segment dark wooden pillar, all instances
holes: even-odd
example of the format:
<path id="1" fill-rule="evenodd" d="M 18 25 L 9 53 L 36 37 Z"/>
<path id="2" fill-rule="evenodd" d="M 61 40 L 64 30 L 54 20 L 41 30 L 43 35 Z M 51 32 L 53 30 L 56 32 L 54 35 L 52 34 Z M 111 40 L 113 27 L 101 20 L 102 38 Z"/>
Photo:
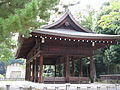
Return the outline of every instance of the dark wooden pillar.
<path id="1" fill-rule="evenodd" d="M 32 81 L 33 71 L 33 61 L 31 61 L 30 64 L 30 81 Z"/>
<path id="2" fill-rule="evenodd" d="M 64 68 L 63 72 L 64 78 L 66 75 L 66 61 L 64 61 L 64 66 L 63 70 Z"/>
<path id="3" fill-rule="evenodd" d="M 74 76 L 74 61 L 72 61 L 72 76 Z"/>
<path id="4" fill-rule="evenodd" d="M 59 76 L 60 78 L 61 72 L 61 68 L 60 70 L 61 66 L 62 65 L 58 65 L 58 70 Z"/>
<path id="5" fill-rule="evenodd" d="M 40 77 L 39 76 L 40 80 L 39 82 L 42 83 L 43 79 L 42 81 L 42 77 L 43 65 L 43 55 L 40 55 L 40 75 L 39 73 Z"/>
<path id="6" fill-rule="evenodd" d="M 69 56 L 66 56 L 66 69 L 65 67 L 66 71 L 65 75 L 66 73 L 66 83 L 69 83 L 70 71 L 70 63 Z"/>
<path id="7" fill-rule="evenodd" d="M 80 77 L 83 77 L 83 63 L 81 58 L 80 61 Z"/>
<path id="8" fill-rule="evenodd" d="M 36 78 L 35 82 L 38 82 L 38 59 L 36 59 L 36 68 L 35 66 L 36 70 Z"/>
<path id="9" fill-rule="evenodd" d="M 34 80 L 33 80 L 35 83 L 36 79 L 36 58 L 34 61 Z"/>
<path id="10" fill-rule="evenodd" d="M 38 69 L 37 71 L 38 67 L 37 60 L 36 58 L 34 61 L 34 82 L 37 82 L 38 76 Z"/>
<path id="11" fill-rule="evenodd" d="M 95 63 L 92 56 L 90 58 L 90 75 L 91 83 L 94 83 L 96 78 L 96 77 L 95 64 Z"/>
<path id="12" fill-rule="evenodd" d="M 56 65 L 54 65 L 55 70 L 54 75 L 56 78 Z"/>
<path id="13" fill-rule="evenodd" d="M 31 81 L 31 71 L 32 73 L 31 69 L 32 71 L 31 66 L 31 62 L 29 62 L 29 81 Z"/>
<path id="14" fill-rule="evenodd" d="M 29 82 L 30 78 L 30 71 L 31 73 L 30 68 L 30 62 L 28 62 L 28 72 L 27 70 L 28 75 L 28 79 L 27 79 Z"/>
<path id="15" fill-rule="evenodd" d="M 28 70 L 28 64 L 26 59 L 26 69 L 25 76 L 25 80 L 28 80 L 28 72 L 27 74 Z"/>

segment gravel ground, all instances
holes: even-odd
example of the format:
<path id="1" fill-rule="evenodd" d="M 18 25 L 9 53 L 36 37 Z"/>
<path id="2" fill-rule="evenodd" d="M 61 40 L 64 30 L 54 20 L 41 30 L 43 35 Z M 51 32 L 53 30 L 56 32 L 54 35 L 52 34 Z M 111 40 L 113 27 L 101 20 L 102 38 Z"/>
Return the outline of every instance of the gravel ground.
<path id="1" fill-rule="evenodd" d="M 120 84 L 107 84 L 99 83 L 85 84 L 68 84 L 70 83 L 64 84 L 46 84 L 40 83 L 42 84 L 38 83 L 35 83 L 27 81 L 0 81 L 0 90 L 7 90 L 6 87 L 6 85 L 10 85 L 10 89 L 9 90 L 120 90 Z M 21 89 L 20 88 L 21 86 Z M 31 88 L 33 89 L 30 89 Z"/>

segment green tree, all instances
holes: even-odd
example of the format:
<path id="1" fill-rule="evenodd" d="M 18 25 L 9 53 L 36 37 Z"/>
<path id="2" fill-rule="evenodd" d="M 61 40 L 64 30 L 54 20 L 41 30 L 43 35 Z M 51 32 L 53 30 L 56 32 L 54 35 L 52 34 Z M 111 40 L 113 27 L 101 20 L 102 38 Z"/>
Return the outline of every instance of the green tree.
<path id="1" fill-rule="evenodd" d="M 50 12 L 49 12 L 58 2 L 58 0 L 0 0 L 0 60 L 4 60 L 5 58 L 10 57 L 12 53 L 11 49 L 13 49 L 14 41 L 13 43 L 9 43 L 13 41 L 12 38 L 16 32 L 17 33 L 18 33 L 25 36 L 28 36 L 30 32 L 36 28 L 37 28 L 44 24 L 48 21 L 50 16 Z"/>
<path id="2" fill-rule="evenodd" d="M 80 24 L 84 26 L 85 27 L 90 30 L 94 30 L 95 16 L 96 11 L 89 5 L 87 5 L 85 9 L 84 9 L 80 12 L 76 13 L 76 16 L 79 20 Z M 84 11 L 85 14 L 83 14 Z"/>
<path id="3" fill-rule="evenodd" d="M 103 5 L 101 8 L 101 12 L 99 14 L 97 18 L 97 24 L 95 28 L 95 30 L 97 33 L 108 34 L 120 34 L 120 13 L 119 15 L 120 9 L 120 1 L 118 0 L 114 1 L 111 1 L 104 4 Z M 97 54 L 101 57 L 99 58 L 102 58 L 103 62 L 107 68 L 108 73 L 120 73 L 118 72 L 117 72 L 119 70 L 120 70 L 119 66 L 120 66 L 119 58 L 120 54 L 120 45 L 113 45 L 109 46 L 107 46 L 107 47 L 103 49 L 105 50 L 100 50 L 100 52 L 104 54 L 101 55 Z M 115 71 L 113 71 L 117 69 L 115 68 L 119 68 L 117 70 L 117 71 Z M 97 60 L 100 61 L 100 59 Z"/>
<path id="4" fill-rule="evenodd" d="M 120 13 L 119 15 L 120 5 L 120 1 L 109 1 L 111 2 L 107 2 L 102 5 L 101 9 L 102 10 L 97 13 L 92 9 L 91 9 L 89 5 L 87 10 L 83 10 L 86 11 L 86 15 L 82 15 L 82 13 L 77 13 L 77 17 L 80 18 L 79 20 L 81 24 L 87 28 L 92 30 L 96 32 L 96 33 L 109 34 L 119 34 L 120 28 L 119 30 L 120 24 L 119 20 L 120 18 Z M 119 53 L 120 46 L 118 45 L 110 45 L 112 46 L 108 46 L 105 48 L 100 49 L 96 51 L 94 55 L 96 66 L 97 76 L 99 76 L 101 74 L 107 74 L 106 71 L 108 71 L 108 73 L 118 73 L 120 72 L 116 72 L 120 70 L 119 66 L 120 66 L 119 60 L 120 52 Z M 116 68 L 118 69 L 114 71 L 113 68 L 116 69 Z"/>
<path id="5" fill-rule="evenodd" d="M 115 0 L 117 1 L 112 1 L 108 2 L 108 4 L 107 5 L 103 5 L 101 9 L 103 10 L 101 12 L 98 19 L 96 32 L 100 33 L 115 34 L 120 34 L 120 21 L 119 23 L 120 19 L 120 1 L 119 1 Z"/>
<path id="6" fill-rule="evenodd" d="M 32 0 L 34 1 L 28 0 L 9 0 L 9 2 L 7 3 L 5 3 L 5 7 L 3 8 L 7 7 L 9 9 L 5 10 L 7 9 L 4 10 L 7 12 L 7 10 L 11 11 L 11 14 L 10 12 L 8 13 L 2 13 L 6 15 L 0 15 L 1 16 L 0 20 L 1 18 L 0 26 L 2 33 L 1 31 L 1 35 L 3 38 L 1 39 L 5 40 L 9 35 L 13 35 L 12 34 L 17 32 L 18 33 L 27 35 L 25 34 L 27 34 L 32 30 L 36 28 L 41 26 L 41 25 L 45 24 L 45 22 L 49 19 L 50 15 L 51 14 L 47 11 L 49 10 L 54 6 L 57 1 L 58 0 Z M 38 16 L 40 20 L 38 22 L 37 18 Z M 2 5 L 4 6 L 4 4 Z M 29 1 L 31 2 L 28 2 Z M 11 8 L 12 7 L 14 8 Z"/>
<path id="7" fill-rule="evenodd" d="M 16 47 L 15 42 L 9 39 L 9 40 L 4 41 L 6 42 L 1 42 L 0 45 L 0 61 L 3 61 L 7 63 L 7 62 L 11 57 L 12 59 L 14 54 L 15 55 L 14 51 L 13 53 L 13 48 Z"/>

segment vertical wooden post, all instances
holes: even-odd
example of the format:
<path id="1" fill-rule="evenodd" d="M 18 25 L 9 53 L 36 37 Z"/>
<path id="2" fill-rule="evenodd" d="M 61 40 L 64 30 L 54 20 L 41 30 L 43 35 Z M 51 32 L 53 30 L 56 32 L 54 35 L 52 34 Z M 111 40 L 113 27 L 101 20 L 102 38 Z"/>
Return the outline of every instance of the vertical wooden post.
<path id="1" fill-rule="evenodd" d="M 62 68 L 62 77 L 64 77 L 64 63 L 63 61 Z"/>
<path id="2" fill-rule="evenodd" d="M 82 59 L 80 59 L 80 77 L 83 77 L 83 66 Z"/>
<path id="3" fill-rule="evenodd" d="M 60 78 L 61 70 L 60 68 L 61 66 L 62 65 L 58 65 L 58 69 L 59 75 Z"/>
<path id="4" fill-rule="evenodd" d="M 35 69 L 34 71 L 35 67 L 35 60 L 33 60 L 32 63 L 32 79 L 33 83 L 34 81 Z"/>
<path id="5" fill-rule="evenodd" d="M 29 62 L 27 62 L 27 80 L 29 80 L 29 71 L 30 73 L 29 68 Z"/>
<path id="6" fill-rule="evenodd" d="M 66 56 L 66 69 L 65 67 L 66 71 L 66 83 L 69 83 L 70 71 L 70 65 L 69 56 Z"/>
<path id="7" fill-rule="evenodd" d="M 56 78 L 56 65 L 54 65 L 55 69 L 54 75 Z"/>
<path id="8" fill-rule="evenodd" d="M 36 68 L 37 64 L 36 66 L 37 63 L 35 58 L 34 63 L 34 82 L 36 82 Z"/>
<path id="9" fill-rule="evenodd" d="M 91 83 L 95 82 L 96 77 L 95 64 L 95 63 L 92 56 L 90 58 L 90 75 Z"/>
<path id="10" fill-rule="evenodd" d="M 33 61 L 31 61 L 31 76 L 30 81 L 32 81 L 33 73 Z"/>
<path id="11" fill-rule="evenodd" d="M 66 75 L 66 61 L 64 61 L 64 67 L 63 74 L 65 78 Z"/>
<path id="12" fill-rule="evenodd" d="M 29 81 L 31 81 L 31 70 L 32 72 L 31 65 L 31 61 L 29 64 L 29 70 L 30 68 L 29 73 Z"/>
<path id="13" fill-rule="evenodd" d="M 36 58 L 36 78 L 35 82 L 38 82 L 38 60 Z"/>
<path id="14" fill-rule="evenodd" d="M 28 66 L 27 61 L 26 59 L 26 69 L 25 76 L 25 80 L 29 79 L 28 78 L 28 72 L 27 74 L 28 70 Z"/>
<path id="15" fill-rule="evenodd" d="M 72 76 L 74 76 L 74 61 L 72 61 Z"/>
<path id="16" fill-rule="evenodd" d="M 42 83 L 42 77 L 43 65 L 43 55 L 40 55 L 40 81 L 38 82 Z"/>
<path id="17" fill-rule="evenodd" d="M 28 79 L 27 79 L 29 82 L 30 78 L 30 62 L 28 62 L 28 73 L 27 71 L 28 75 Z"/>

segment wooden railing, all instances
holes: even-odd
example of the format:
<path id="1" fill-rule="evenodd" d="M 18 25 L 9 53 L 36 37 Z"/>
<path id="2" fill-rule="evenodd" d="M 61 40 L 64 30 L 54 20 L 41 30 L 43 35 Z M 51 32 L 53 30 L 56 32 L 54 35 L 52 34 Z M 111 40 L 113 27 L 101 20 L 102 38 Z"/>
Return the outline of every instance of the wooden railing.
<path id="1" fill-rule="evenodd" d="M 24 78 L 0 78 L 0 81 L 24 81 L 26 79 Z"/>
<path id="2" fill-rule="evenodd" d="M 43 82 L 46 83 L 65 83 L 65 78 L 63 77 L 44 77 Z"/>
<path id="3" fill-rule="evenodd" d="M 66 79 L 65 77 L 44 77 L 43 80 L 44 83 L 65 83 Z M 89 78 L 87 77 L 69 77 L 69 82 L 72 83 L 89 83 Z"/>
<path id="4" fill-rule="evenodd" d="M 70 77 L 69 80 L 71 83 L 77 83 L 75 82 L 80 83 L 89 83 L 89 78 L 87 77 Z"/>
<path id="5" fill-rule="evenodd" d="M 100 79 L 101 81 L 105 81 L 109 83 L 120 83 L 120 74 L 112 74 L 108 75 L 100 75 Z"/>

